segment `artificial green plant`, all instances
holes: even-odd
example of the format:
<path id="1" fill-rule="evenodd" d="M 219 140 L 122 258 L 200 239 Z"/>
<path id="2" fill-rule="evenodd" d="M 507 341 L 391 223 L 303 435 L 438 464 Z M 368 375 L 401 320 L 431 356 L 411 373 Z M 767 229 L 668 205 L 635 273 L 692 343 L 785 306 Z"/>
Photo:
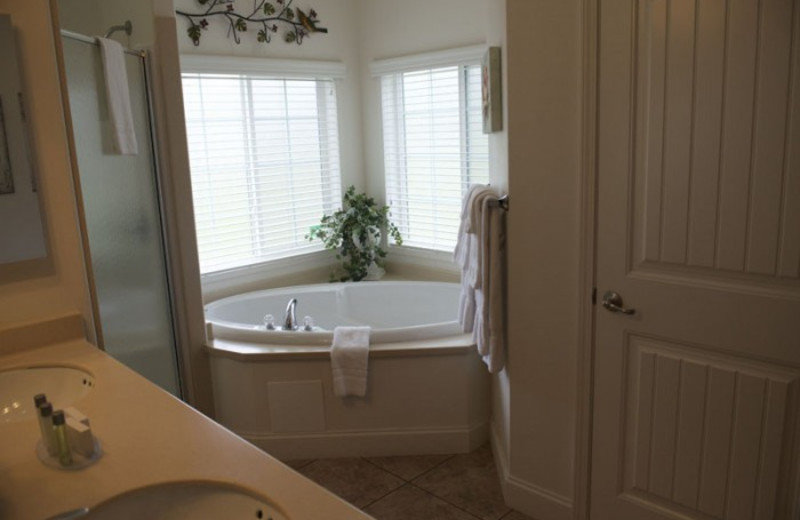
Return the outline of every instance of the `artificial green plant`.
<path id="1" fill-rule="evenodd" d="M 350 186 L 343 195 L 342 208 L 329 215 L 323 216 L 319 225 L 313 226 L 306 237 L 310 240 L 320 239 L 326 249 L 337 251 L 336 257 L 341 263 L 341 271 L 332 273 L 331 279 L 343 281 L 360 281 L 368 275 L 369 268 L 373 263 L 383 269 L 388 252 L 383 248 L 382 233 L 387 232 L 398 246 L 402 244 L 402 238 L 398 229 L 389 219 L 389 209 L 387 205 L 379 206 L 374 199 L 363 193 L 356 193 L 355 186 Z"/>

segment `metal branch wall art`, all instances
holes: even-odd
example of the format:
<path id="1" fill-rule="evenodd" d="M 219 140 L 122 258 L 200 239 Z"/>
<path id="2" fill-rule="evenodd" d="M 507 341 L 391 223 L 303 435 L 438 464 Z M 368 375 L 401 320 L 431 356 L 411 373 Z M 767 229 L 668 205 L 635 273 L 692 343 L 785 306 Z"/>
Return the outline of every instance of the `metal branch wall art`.
<path id="1" fill-rule="evenodd" d="M 313 33 L 328 33 L 327 29 L 319 25 L 317 14 L 314 9 L 309 9 L 307 13 L 300 9 L 292 7 L 293 0 L 273 0 L 274 3 L 264 0 L 253 0 L 253 9 L 242 14 L 235 9 L 233 0 L 197 0 L 200 5 L 205 7 L 205 11 L 194 13 L 176 10 L 177 14 L 184 17 L 189 23 L 187 34 L 196 46 L 200 43 L 202 32 L 207 29 L 211 18 L 223 18 L 228 25 L 229 36 L 233 36 L 235 43 L 240 44 L 240 33 L 247 32 L 251 24 L 258 28 L 256 35 L 257 42 L 270 43 L 279 30 L 284 29 L 283 40 L 288 43 L 302 44 L 303 38 Z"/>

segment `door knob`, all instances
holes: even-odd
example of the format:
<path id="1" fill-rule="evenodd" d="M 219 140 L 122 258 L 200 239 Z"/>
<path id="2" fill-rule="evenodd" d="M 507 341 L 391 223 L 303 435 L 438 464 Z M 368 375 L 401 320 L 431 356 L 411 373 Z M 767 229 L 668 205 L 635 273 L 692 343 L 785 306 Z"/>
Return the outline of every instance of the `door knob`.
<path id="1" fill-rule="evenodd" d="M 612 291 L 608 291 L 603 295 L 602 302 L 602 306 L 612 312 L 622 313 L 627 315 L 631 315 L 635 314 L 636 310 L 623 307 L 623 302 L 622 297 L 617 293 Z"/>

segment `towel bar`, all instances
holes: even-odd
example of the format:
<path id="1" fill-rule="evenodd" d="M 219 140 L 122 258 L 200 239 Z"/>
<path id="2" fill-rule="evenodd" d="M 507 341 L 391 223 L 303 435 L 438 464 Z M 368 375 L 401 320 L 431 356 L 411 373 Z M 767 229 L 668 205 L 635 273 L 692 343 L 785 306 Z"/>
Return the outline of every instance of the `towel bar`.
<path id="1" fill-rule="evenodd" d="M 491 207 L 498 207 L 506 211 L 510 210 L 509 209 L 509 195 L 504 195 L 496 199 L 488 201 Z"/>

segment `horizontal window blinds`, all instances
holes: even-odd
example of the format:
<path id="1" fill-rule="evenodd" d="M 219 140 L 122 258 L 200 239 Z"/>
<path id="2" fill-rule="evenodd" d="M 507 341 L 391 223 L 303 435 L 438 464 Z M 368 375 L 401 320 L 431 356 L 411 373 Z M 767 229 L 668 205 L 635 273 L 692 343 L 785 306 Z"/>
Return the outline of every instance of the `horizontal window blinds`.
<path id="1" fill-rule="evenodd" d="M 207 274 L 321 249 L 320 242 L 309 242 L 305 237 L 311 226 L 318 224 L 323 213 L 329 213 L 339 206 L 341 197 L 335 87 L 332 80 L 291 80 L 262 78 L 240 75 L 186 73 L 182 76 L 194 206 L 201 272 Z"/>
<path id="2" fill-rule="evenodd" d="M 405 245 L 435 250 L 452 251 L 456 243 L 462 199 L 471 183 L 488 183 L 488 138 L 482 131 L 481 85 L 480 66 L 476 64 L 444 67 L 381 76 L 386 193 L 393 220 L 402 233 Z"/>

